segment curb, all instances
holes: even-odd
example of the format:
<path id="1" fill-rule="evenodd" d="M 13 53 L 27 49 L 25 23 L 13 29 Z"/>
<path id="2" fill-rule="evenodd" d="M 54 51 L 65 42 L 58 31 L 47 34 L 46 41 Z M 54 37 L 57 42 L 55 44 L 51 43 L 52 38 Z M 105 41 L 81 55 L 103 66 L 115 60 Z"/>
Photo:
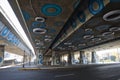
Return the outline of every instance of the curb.
<path id="1" fill-rule="evenodd" d="M 42 70 L 39 68 L 20 68 L 17 70 L 26 71 L 30 71 L 33 70 L 31 71 L 36 70 Z"/>

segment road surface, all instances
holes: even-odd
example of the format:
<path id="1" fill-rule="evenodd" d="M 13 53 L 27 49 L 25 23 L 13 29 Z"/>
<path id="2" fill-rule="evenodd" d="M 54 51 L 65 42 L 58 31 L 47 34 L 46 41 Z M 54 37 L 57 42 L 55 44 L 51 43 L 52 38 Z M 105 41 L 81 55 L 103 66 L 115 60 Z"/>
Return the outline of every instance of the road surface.
<path id="1" fill-rule="evenodd" d="M 15 67 L 6 69 L 1 69 L 0 72 L 0 80 L 120 80 L 120 64 L 114 64 L 110 65 L 92 65 L 80 66 L 74 67 L 74 66 L 71 68 L 52 69 L 48 70 L 49 69 L 43 70 L 28 70 L 26 71 L 22 70 L 18 70 L 19 67 Z"/>

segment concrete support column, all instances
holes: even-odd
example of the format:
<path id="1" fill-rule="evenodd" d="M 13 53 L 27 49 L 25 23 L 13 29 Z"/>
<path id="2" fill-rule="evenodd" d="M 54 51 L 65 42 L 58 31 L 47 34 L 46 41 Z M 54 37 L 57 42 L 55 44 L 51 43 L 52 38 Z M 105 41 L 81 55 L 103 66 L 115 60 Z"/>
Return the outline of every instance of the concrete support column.
<path id="1" fill-rule="evenodd" d="M 51 65 L 55 65 L 55 51 L 52 51 L 52 58 Z"/>
<path id="2" fill-rule="evenodd" d="M 5 46 L 4 45 L 0 45 L 0 67 L 3 63 L 4 57 L 4 48 Z"/>
<path id="3" fill-rule="evenodd" d="M 60 56 L 58 52 L 54 51 L 52 51 L 52 65 L 59 65 L 60 63 Z"/>
<path id="4" fill-rule="evenodd" d="M 74 64 L 74 52 L 71 52 L 71 64 Z"/>
<path id="5" fill-rule="evenodd" d="M 38 57 L 39 59 L 39 65 L 43 65 L 43 54 L 41 53 L 40 52 Z"/>
<path id="6" fill-rule="evenodd" d="M 56 53 L 56 65 L 60 65 L 61 61 L 60 63 L 60 54 L 58 53 Z"/>
<path id="7" fill-rule="evenodd" d="M 94 50 L 91 54 L 92 56 L 91 60 L 92 58 L 91 63 L 96 63 L 96 52 Z"/>
<path id="8" fill-rule="evenodd" d="M 43 53 L 42 55 L 41 51 L 37 50 L 39 51 L 36 51 L 37 55 L 36 54 L 37 58 L 37 64 L 41 66 L 43 65 Z"/>
<path id="9" fill-rule="evenodd" d="M 80 64 L 84 64 L 85 62 L 85 55 L 84 51 L 80 51 L 80 62 L 79 60 Z"/>
<path id="10" fill-rule="evenodd" d="M 71 65 L 72 64 L 72 60 L 71 53 L 69 50 L 68 55 L 68 65 Z"/>

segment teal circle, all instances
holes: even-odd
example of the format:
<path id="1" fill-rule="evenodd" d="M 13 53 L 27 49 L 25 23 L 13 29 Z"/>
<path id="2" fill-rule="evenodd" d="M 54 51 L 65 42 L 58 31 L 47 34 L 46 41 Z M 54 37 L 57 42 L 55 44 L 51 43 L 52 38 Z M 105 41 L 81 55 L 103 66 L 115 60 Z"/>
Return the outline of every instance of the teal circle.
<path id="1" fill-rule="evenodd" d="M 42 6 L 41 11 L 44 15 L 49 16 L 55 16 L 59 15 L 62 11 L 62 9 L 59 5 L 55 4 L 44 4 L 46 5 Z M 53 12 L 49 12 L 48 9 L 49 9 L 52 8 L 56 10 Z"/>
<path id="2" fill-rule="evenodd" d="M 104 7 L 104 5 L 103 0 L 89 0 L 89 11 L 94 15 L 100 12 Z M 94 10 L 93 7 L 93 3 L 96 2 L 97 2 L 99 7 L 97 10 Z"/>

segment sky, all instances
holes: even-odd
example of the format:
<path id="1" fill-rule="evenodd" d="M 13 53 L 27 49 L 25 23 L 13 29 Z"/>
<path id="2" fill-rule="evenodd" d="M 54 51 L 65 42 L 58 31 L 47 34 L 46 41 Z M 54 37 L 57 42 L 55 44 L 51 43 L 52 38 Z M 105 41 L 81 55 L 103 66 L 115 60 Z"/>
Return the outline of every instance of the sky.
<path id="1" fill-rule="evenodd" d="M 22 56 L 8 52 L 4 52 L 4 60 L 10 60 L 15 59 L 20 62 L 23 60 L 23 56 Z"/>

